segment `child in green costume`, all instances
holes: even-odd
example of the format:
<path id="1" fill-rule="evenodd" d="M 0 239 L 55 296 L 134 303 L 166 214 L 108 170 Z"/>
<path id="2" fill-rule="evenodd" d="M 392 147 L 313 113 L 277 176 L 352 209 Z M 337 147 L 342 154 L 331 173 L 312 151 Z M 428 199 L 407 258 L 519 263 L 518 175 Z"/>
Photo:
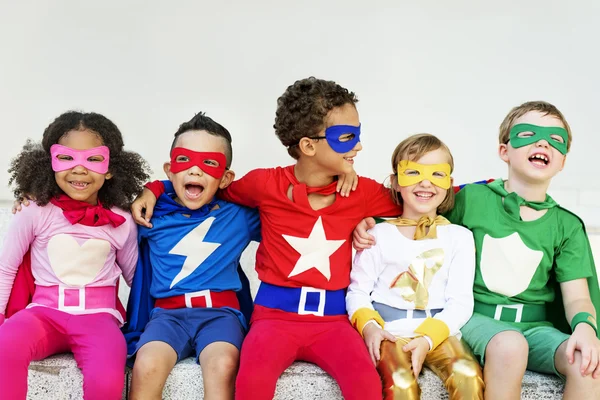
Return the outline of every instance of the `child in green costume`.
<path id="1" fill-rule="evenodd" d="M 572 137 L 568 122 L 557 108 L 547 102 L 529 102 L 512 109 L 501 124 L 499 140 L 499 156 L 508 166 L 508 179 L 494 181 L 486 185 L 467 185 L 457 193 L 455 207 L 446 217 L 453 223 L 463 225 L 473 231 L 477 251 L 474 290 L 475 305 L 473 318 L 462 328 L 463 337 L 484 366 L 484 379 L 486 386 L 486 399 L 520 399 L 521 384 L 526 369 L 546 373 L 554 373 L 566 380 L 564 399 L 600 399 L 600 344 L 596 322 L 600 293 L 590 246 L 583 223 L 578 217 L 558 205 L 546 192 L 551 181 L 563 168 Z M 364 248 L 369 238 L 365 229 L 371 221 L 357 227 L 355 247 Z"/>

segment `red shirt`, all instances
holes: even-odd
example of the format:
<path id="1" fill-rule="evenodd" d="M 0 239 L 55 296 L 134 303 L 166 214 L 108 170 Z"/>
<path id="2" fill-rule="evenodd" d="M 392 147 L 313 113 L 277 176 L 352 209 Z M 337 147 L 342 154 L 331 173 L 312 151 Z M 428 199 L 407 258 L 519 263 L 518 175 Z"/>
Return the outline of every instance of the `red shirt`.
<path id="1" fill-rule="evenodd" d="M 301 185 L 294 175 L 294 165 L 286 167 L 253 170 L 221 192 L 221 197 L 226 200 L 253 208 L 258 208 L 261 221 L 262 239 L 256 254 L 256 269 L 260 280 L 274 285 L 292 287 L 307 286 L 329 290 L 343 289 L 348 287 L 352 262 L 352 233 L 357 224 L 366 216 L 396 216 L 401 214 L 401 207 L 393 203 L 389 189 L 369 178 L 359 177 L 358 188 L 347 197 L 337 195 L 333 205 L 314 211 L 310 206 L 305 189 L 294 191 L 294 201 L 290 200 L 287 195 L 290 185 Z"/>

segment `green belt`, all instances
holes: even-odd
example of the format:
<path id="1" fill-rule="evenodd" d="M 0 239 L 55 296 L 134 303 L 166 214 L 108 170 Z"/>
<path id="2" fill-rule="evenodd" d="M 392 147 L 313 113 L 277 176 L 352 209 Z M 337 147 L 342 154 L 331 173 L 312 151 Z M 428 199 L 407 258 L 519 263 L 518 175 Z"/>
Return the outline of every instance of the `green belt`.
<path id="1" fill-rule="evenodd" d="M 475 301 L 474 306 L 474 311 L 497 320 L 507 322 L 540 322 L 546 320 L 546 305 L 518 304 L 493 305 Z"/>

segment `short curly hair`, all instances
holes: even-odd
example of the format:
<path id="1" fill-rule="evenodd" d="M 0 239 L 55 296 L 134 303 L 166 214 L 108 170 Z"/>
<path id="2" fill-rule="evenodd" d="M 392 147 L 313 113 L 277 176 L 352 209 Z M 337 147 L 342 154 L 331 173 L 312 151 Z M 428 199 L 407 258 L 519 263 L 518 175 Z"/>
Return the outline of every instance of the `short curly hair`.
<path id="1" fill-rule="evenodd" d="M 358 102 L 356 95 L 333 81 L 328 81 L 312 77 L 297 81 L 288 87 L 282 96 L 278 98 L 276 116 L 274 126 L 276 135 L 283 145 L 287 147 L 289 155 L 296 159 L 299 159 L 299 150 L 296 146 L 303 137 L 315 136 L 325 128 L 325 117 L 332 109 L 348 104 L 354 104 Z"/>
<path id="2" fill-rule="evenodd" d="M 103 115 L 95 113 L 85 113 L 74 111 L 68 111 L 59 116 L 45 129 L 41 143 L 28 140 L 19 154 L 11 161 L 9 185 L 16 184 L 13 193 L 17 199 L 28 197 L 35 199 L 36 204 L 44 207 L 51 199 L 65 193 L 57 185 L 51 162 L 50 147 L 58 142 L 60 138 L 70 131 L 75 130 L 79 131 L 88 130 L 98 135 L 104 145 L 108 147 L 110 151 L 109 171 L 112 175 L 111 179 L 105 181 L 98 193 L 98 199 L 106 209 L 114 206 L 127 210 L 135 197 L 143 188 L 142 184 L 148 180 L 150 170 L 146 161 L 137 153 L 125 151 L 121 132 L 115 124 Z"/>

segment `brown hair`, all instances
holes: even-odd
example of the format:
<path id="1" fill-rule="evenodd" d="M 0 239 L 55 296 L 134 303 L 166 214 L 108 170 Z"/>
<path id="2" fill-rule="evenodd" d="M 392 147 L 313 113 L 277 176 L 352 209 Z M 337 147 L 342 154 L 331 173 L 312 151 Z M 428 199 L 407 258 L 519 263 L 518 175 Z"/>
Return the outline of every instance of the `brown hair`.
<path id="1" fill-rule="evenodd" d="M 332 109 L 349 104 L 354 105 L 358 100 L 354 93 L 334 82 L 310 77 L 296 82 L 287 88 L 283 95 L 278 98 L 276 116 L 274 125 L 275 133 L 283 145 L 287 147 L 289 153 L 294 159 L 298 159 L 300 155 L 297 145 L 302 138 L 314 136 L 325 128 L 325 117 Z"/>
<path id="2" fill-rule="evenodd" d="M 514 124 L 515 120 L 528 113 L 528 112 L 535 111 L 545 115 L 549 115 L 558 119 L 561 121 L 568 134 L 567 151 L 569 151 L 572 140 L 572 136 L 571 129 L 563 114 L 553 105 L 544 101 L 530 101 L 513 108 L 504 119 L 500 126 L 499 133 L 499 143 L 504 144 L 508 143 L 510 138 L 510 131 Z"/>
<path id="3" fill-rule="evenodd" d="M 435 135 L 423 133 L 413 135 L 402 141 L 395 149 L 391 158 L 392 168 L 394 173 L 393 176 L 397 178 L 397 169 L 398 163 L 402 160 L 406 160 L 415 161 L 419 159 L 427 153 L 439 149 L 444 150 L 447 154 L 452 173 L 454 166 L 453 157 L 448 147 L 439 139 Z M 454 206 L 455 194 L 453 188 L 449 188 L 446 197 L 437 209 L 437 214 L 443 214 L 451 210 Z M 395 203 L 399 205 L 403 204 L 401 195 L 392 187 L 391 192 Z"/>

